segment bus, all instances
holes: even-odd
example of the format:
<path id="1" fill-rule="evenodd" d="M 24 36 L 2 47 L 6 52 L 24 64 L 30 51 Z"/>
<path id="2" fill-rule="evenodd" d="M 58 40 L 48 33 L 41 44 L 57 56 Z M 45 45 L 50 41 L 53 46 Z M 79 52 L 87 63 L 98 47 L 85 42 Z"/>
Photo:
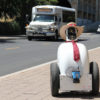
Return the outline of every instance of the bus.
<path id="1" fill-rule="evenodd" d="M 51 37 L 56 40 L 59 38 L 59 34 L 60 28 L 61 26 L 67 24 L 69 22 L 76 22 L 76 13 L 75 9 L 71 8 L 63 7 L 59 6 L 47 5 L 42 5 L 40 6 L 36 6 L 32 8 L 32 16 L 31 20 L 27 26 L 26 27 L 26 36 L 28 40 L 31 40 L 36 37 L 44 37 L 48 38 L 46 37 Z"/>

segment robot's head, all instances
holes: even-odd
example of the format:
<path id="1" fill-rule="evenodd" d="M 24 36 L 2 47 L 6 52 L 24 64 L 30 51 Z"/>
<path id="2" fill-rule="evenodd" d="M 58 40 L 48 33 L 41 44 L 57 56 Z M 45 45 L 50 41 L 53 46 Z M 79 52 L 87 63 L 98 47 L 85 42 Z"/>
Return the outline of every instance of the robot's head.
<path id="1" fill-rule="evenodd" d="M 60 32 L 60 37 L 61 35 L 62 39 L 67 40 L 76 40 L 78 36 L 79 37 L 82 33 L 83 31 L 83 27 L 75 26 L 77 25 L 73 22 L 69 23 L 68 24 L 61 27 Z"/>
<path id="2" fill-rule="evenodd" d="M 77 29 L 73 27 L 69 27 L 66 31 L 66 35 L 69 40 L 75 40 L 77 37 Z"/>

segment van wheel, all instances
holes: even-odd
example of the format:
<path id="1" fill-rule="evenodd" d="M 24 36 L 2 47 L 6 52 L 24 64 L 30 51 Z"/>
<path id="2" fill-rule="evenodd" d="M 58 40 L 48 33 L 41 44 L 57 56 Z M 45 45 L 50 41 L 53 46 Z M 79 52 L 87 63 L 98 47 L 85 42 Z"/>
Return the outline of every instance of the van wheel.
<path id="1" fill-rule="evenodd" d="M 30 41 L 32 41 L 32 37 L 29 36 L 26 38 Z"/>
<path id="2" fill-rule="evenodd" d="M 97 95 L 99 92 L 99 71 L 98 64 L 95 62 L 91 62 L 90 65 L 90 74 L 92 74 L 92 93 L 93 95 Z"/>
<path id="3" fill-rule="evenodd" d="M 52 96 L 57 96 L 59 91 L 59 74 L 60 74 L 58 65 L 56 64 L 58 63 L 52 63 L 50 66 L 50 78 L 51 92 Z"/>

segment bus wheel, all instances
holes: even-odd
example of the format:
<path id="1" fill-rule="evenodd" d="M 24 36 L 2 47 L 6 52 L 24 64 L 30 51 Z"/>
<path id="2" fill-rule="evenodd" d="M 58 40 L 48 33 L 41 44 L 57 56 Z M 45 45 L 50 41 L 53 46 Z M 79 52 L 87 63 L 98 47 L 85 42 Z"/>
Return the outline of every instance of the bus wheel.
<path id="1" fill-rule="evenodd" d="M 30 41 L 32 41 L 32 37 L 29 36 L 26 38 Z"/>

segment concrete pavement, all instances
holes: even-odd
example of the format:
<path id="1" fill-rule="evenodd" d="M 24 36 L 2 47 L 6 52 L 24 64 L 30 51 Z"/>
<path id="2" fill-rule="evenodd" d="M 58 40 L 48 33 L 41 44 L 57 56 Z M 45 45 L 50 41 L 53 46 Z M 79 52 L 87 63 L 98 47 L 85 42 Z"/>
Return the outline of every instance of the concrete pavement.
<path id="1" fill-rule="evenodd" d="M 1 41 L 2 39 L 25 39 L 26 38 L 26 35 L 11 35 L 11 36 L 9 35 L 9 36 L 0 36 Z M 96 33 L 96 32 L 94 33 L 92 32 L 92 33 L 84 33 L 80 37 L 84 38 L 83 37 L 97 36 L 97 34 L 99 34 L 99 33 Z M 80 38 L 81 39 L 81 38 Z"/>
<path id="2" fill-rule="evenodd" d="M 90 96 L 92 95 L 84 94 L 86 95 L 82 94 L 77 94 L 79 95 L 73 94 L 63 94 L 58 97 L 52 97 L 50 93 L 50 64 L 51 62 L 48 63 L 44 64 L 43 64 L 36 67 L 34 67 L 18 72 L 8 75 L 1 77 L 0 78 L 0 100 L 84 100 L 82 99 L 89 100 L 89 99 L 96 100 L 100 100 L 100 92 L 98 96 L 94 97 Z M 99 65 L 99 70 L 100 68 L 100 47 L 92 50 L 89 50 L 89 61 L 96 61 Z"/>
<path id="3" fill-rule="evenodd" d="M 27 37 L 24 35 L 17 35 L 13 36 L 0 36 L 0 40 L 5 40 L 5 39 L 9 40 L 9 39 L 13 40 L 18 39 L 25 39 Z"/>

